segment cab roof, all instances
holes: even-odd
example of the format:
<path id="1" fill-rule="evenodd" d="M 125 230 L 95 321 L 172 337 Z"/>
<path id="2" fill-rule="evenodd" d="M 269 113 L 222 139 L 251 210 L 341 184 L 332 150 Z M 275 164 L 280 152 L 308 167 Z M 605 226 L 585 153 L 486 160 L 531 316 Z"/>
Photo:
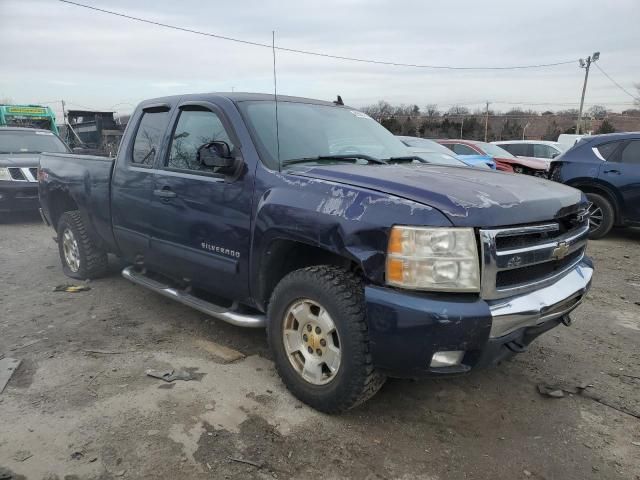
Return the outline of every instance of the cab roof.
<path id="1" fill-rule="evenodd" d="M 198 93 L 161 97 L 145 100 L 139 104 L 142 106 L 159 103 L 173 103 L 186 100 L 205 100 L 226 99 L 234 103 L 253 101 L 274 101 L 274 94 L 239 92 L 211 92 L 209 93 Z M 343 107 L 343 105 L 338 105 L 331 101 L 326 101 L 308 98 L 283 95 L 277 95 L 278 102 L 286 102 L 305 103 L 319 105 L 338 107 Z"/>

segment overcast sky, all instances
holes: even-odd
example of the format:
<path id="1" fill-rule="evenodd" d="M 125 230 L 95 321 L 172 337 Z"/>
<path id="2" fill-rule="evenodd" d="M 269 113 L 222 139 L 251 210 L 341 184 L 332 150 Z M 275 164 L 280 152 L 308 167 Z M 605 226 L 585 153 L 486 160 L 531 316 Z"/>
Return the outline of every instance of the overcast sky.
<path id="1" fill-rule="evenodd" d="M 383 99 L 393 103 L 438 104 L 443 111 L 455 103 L 478 109 L 487 99 L 495 109 L 506 110 L 514 106 L 539 110 L 577 107 L 584 75 L 576 61 L 597 50 L 601 52 L 600 66 L 631 93 L 638 95 L 632 85 L 640 81 L 640 0 L 591 1 L 585 0 L 428 1 L 336 0 L 309 1 L 293 0 L 178 1 L 160 0 L 76 0 L 91 5 L 175 25 L 268 44 L 275 29 L 277 45 L 338 55 L 404 63 L 462 66 L 507 66 L 576 60 L 574 64 L 531 70 L 493 71 L 449 71 L 375 65 L 277 52 L 279 93 L 333 100 L 338 92 L 348 104 L 360 107 Z M 87 107 L 128 112 L 141 99 L 186 92 L 227 91 L 273 92 L 271 50 L 176 31 L 119 18 L 51 0 L 0 0 L 0 99 L 7 98 L 16 103 L 41 103 L 65 99 L 70 108 Z M 603 104 L 618 112 L 634 101 L 614 85 L 596 68 L 591 69 L 586 104 Z"/>

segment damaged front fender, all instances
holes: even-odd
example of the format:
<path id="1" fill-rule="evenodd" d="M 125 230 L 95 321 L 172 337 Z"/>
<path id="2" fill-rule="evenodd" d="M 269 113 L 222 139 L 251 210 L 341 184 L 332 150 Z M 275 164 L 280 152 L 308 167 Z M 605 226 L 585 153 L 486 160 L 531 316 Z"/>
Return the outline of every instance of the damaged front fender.
<path id="1" fill-rule="evenodd" d="M 339 256 L 357 264 L 366 278 L 376 284 L 384 284 L 385 259 L 389 230 L 394 224 L 414 225 L 451 226 L 451 222 L 438 210 L 420 203 L 364 188 L 318 179 L 301 177 L 258 168 L 257 185 L 268 185 L 270 188 L 257 189 L 254 204 L 254 222 L 252 245 L 252 292 L 259 292 L 258 281 L 262 267 L 274 241 L 287 240 L 315 247 Z"/>

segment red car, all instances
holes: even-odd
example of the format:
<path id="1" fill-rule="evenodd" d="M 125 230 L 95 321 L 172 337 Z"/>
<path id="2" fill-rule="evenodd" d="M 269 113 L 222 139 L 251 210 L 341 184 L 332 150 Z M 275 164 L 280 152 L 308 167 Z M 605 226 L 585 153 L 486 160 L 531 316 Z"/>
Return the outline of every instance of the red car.
<path id="1" fill-rule="evenodd" d="M 479 141 L 469 140 L 445 139 L 436 140 L 437 142 L 447 147 L 459 156 L 464 160 L 464 155 L 475 155 L 479 154 L 492 156 L 495 161 L 497 170 L 527 174 L 540 177 L 547 178 L 550 164 L 550 161 L 531 157 L 517 157 L 508 152 L 497 145 Z"/>

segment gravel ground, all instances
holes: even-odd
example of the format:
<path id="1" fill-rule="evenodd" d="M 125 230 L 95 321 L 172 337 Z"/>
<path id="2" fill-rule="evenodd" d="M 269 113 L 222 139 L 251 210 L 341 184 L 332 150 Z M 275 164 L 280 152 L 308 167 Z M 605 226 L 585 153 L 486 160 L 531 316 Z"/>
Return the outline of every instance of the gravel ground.
<path id="1" fill-rule="evenodd" d="M 328 416 L 309 409 L 287 393 L 274 370 L 262 331 L 243 330 L 213 319 L 125 281 L 117 274 L 121 266 L 113 259 L 111 276 L 89 283 L 90 291 L 75 293 L 52 292 L 56 285 L 72 282 L 62 274 L 52 230 L 41 225 L 34 215 L 0 220 L 0 354 L 23 361 L 0 397 L 0 478 L 47 480 L 142 478 L 218 479 L 233 478 L 470 479 L 640 479 L 640 258 L 637 254 L 640 230 L 615 230 L 607 239 L 589 244 L 597 269 L 593 289 L 585 302 L 573 315 L 574 323 L 569 329 L 561 326 L 539 338 L 528 351 L 494 369 L 475 372 L 467 376 L 433 381 L 389 381 L 378 395 L 364 405 L 341 416 Z M 195 380 L 169 383 L 144 375 L 147 369 L 173 369 L 190 370 Z M 541 396 L 535 386 L 541 382 L 561 385 L 567 390 L 589 384 L 585 391 L 555 399 Z M 245 357 L 229 362 L 228 354 L 239 350 Z"/>

